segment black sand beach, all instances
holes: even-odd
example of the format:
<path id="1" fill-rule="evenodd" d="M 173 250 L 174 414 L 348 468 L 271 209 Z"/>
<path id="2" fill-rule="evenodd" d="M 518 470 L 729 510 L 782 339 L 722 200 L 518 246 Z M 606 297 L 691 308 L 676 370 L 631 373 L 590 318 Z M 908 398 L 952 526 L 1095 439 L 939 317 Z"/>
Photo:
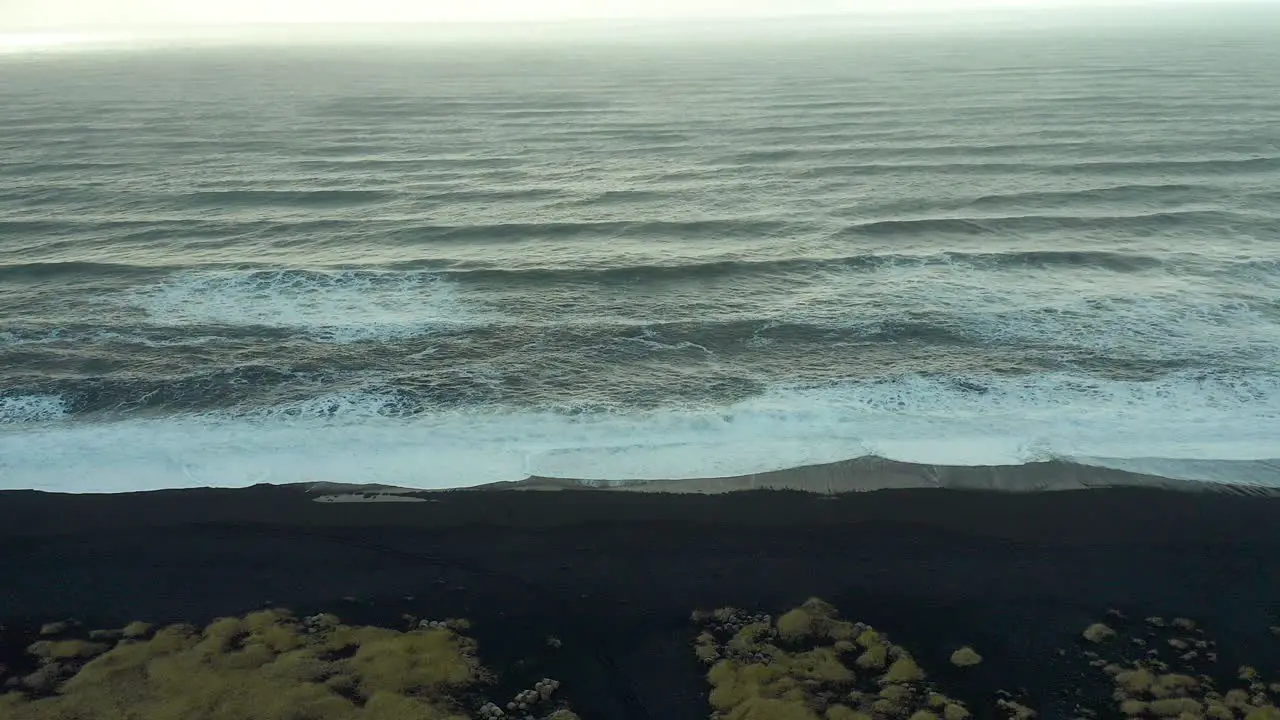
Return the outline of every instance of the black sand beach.
<path id="1" fill-rule="evenodd" d="M 942 690 L 965 701 L 977 717 L 1007 717 L 996 692 L 1008 691 L 1046 718 L 1078 716 L 1081 703 L 1101 717 L 1119 716 L 1106 678 L 1092 668 L 1083 629 L 1102 620 L 1126 635 L 1141 632 L 1146 616 L 1187 617 L 1216 642 L 1216 660 L 1200 671 L 1226 683 L 1246 664 L 1271 679 L 1280 668 L 1280 639 L 1269 629 L 1280 622 L 1280 501 L 1263 495 L 1134 487 L 1024 493 L 914 488 L 831 495 L 775 490 L 719 494 L 624 493 L 584 489 L 549 492 L 498 490 L 410 494 L 422 502 L 317 502 L 311 487 L 261 486 L 240 490 L 184 490 L 118 495 L 62 495 L 23 491 L 0 493 L 0 620 L 6 628 L 0 663 L 9 678 L 31 667 L 23 651 L 43 623 L 72 618 L 87 628 L 119 627 L 130 621 L 202 623 L 267 607 L 285 607 L 297 613 L 332 612 L 346 622 L 398 625 L 402 616 L 468 618 L 483 664 L 495 670 L 502 693 L 542 676 L 556 677 L 582 718 L 708 718 L 706 667 L 693 654 L 692 611 L 730 606 L 776 616 L 814 596 L 832 603 L 847 619 L 867 622 L 907 649 Z M 952 651 L 967 644 L 982 652 L 983 664 L 961 671 L 948 663 Z"/>

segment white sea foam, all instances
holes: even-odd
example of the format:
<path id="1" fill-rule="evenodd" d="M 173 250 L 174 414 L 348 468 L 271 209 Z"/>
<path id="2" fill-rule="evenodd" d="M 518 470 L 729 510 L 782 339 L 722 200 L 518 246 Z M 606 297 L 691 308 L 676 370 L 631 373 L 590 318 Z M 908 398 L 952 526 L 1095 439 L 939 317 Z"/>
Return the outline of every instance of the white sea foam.
<path id="1" fill-rule="evenodd" d="M 266 327 L 302 332 L 319 341 L 338 343 L 400 339 L 424 334 L 441 327 L 475 324 L 480 321 L 475 308 L 461 302 L 452 283 L 436 274 L 423 272 L 345 271 L 194 271 L 178 275 L 163 283 L 138 290 L 128 301 L 146 313 L 148 322 L 163 326 L 221 325 Z"/>
<path id="2" fill-rule="evenodd" d="M 57 395 L 17 395 L 0 397 L 0 425 L 11 424 L 43 422 L 58 420 L 66 416 L 67 410 L 64 400 Z"/>
<path id="3" fill-rule="evenodd" d="M 0 430 L 0 488 L 35 487 L 77 492 L 317 481 L 374 482 L 429 488 L 459 487 L 537 475 L 612 480 L 726 476 L 834 461 L 872 454 L 896 460 L 945 464 L 1016 464 L 1062 457 L 1192 479 L 1229 480 L 1220 467 L 1199 461 L 1256 461 L 1280 456 L 1280 379 L 1272 376 L 1242 377 L 1230 381 L 1177 377 L 1153 383 L 1101 381 L 1065 375 L 989 380 L 983 392 L 941 380 L 907 378 L 892 382 L 812 388 L 779 388 L 760 397 L 727 407 L 578 415 L 492 410 L 402 416 L 393 396 L 382 393 L 332 395 L 248 415 L 214 414 L 150 420 L 27 423 Z M 1254 464 L 1250 481 L 1268 476 Z"/>

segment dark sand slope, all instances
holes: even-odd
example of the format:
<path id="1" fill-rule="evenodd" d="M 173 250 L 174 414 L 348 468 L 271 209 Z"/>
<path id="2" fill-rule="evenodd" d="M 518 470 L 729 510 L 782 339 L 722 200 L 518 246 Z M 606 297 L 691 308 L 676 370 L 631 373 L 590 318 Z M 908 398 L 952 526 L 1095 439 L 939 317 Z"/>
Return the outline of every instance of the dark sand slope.
<path id="1" fill-rule="evenodd" d="M 750 490 L 793 490 L 829 494 L 903 488 L 933 488 L 1027 492 L 1073 490 L 1109 487 L 1146 487 L 1193 491 L 1274 494 L 1276 489 L 1261 486 L 1190 481 L 1141 474 L 1062 461 L 1052 461 L 1010 466 L 952 466 L 901 462 L 869 456 L 833 463 L 729 477 L 647 481 L 609 481 L 536 477 L 513 483 L 498 483 L 477 489 L 556 490 L 570 488 L 589 488 L 639 492 L 694 493 L 709 494 Z"/>
<path id="2" fill-rule="evenodd" d="M 403 616 L 470 619 L 482 664 L 498 673 L 498 697 L 548 676 L 563 682 L 564 699 L 584 718 L 708 718 L 708 666 L 695 655 L 695 640 L 704 629 L 690 622 L 690 611 L 732 606 L 776 616 L 815 595 L 828 601 L 850 620 L 868 623 L 910 653 L 929 674 L 932 690 L 961 702 L 978 717 L 1009 717 L 1012 705 L 997 705 L 1002 688 L 1046 717 L 1075 717 L 1082 697 L 1102 717 L 1119 717 L 1107 677 L 1087 663 L 1102 659 L 1129 668 L 1127 624 L 1148 616 L 1188 616 L 1215 641 L 1216 658 L 1196 671 L 1228 682 L 1243 664 L 1257 667 L 1267 683 L 1280 679 L 1280 640 L 1269 629 L 1280 622 L 1280 500 L 1230 491 L 1198 493 L 1139 487 L 1021 493 L 939 489 L 904 489 L 834 495 L 763 491 L 719 495 L 568 491 L 541 493 L 495 491 L 416 494 L 424 503 L 319 503 L 307 488 L 262 486 L 243 490 L 190 490 L 106 496 L 67 496 L 28 492 L 0 492 L 0 621 L 7 625 L 1 662 L 16 668 L 40 623 L 71 617 L 98 629 L 132 621 L 205 623 L 218 616 L 243 614 L 267 604 L 288 607 L 300 615 L 329 610 L 348 623 L 401 626 Z M 1099 620 L 1113 624 L 1122 635 L 1100 659 L 1087 656 L 1082 629 Z M 963 672 L 950 664 L 951 653 L 967 644 L 979 650 L 984 662 Z M 1110 607 L 1132 618 L 1124 622 L 1105 615 Z M 722 628 L 716 642 L 728 642 L 733 633 Z"/>

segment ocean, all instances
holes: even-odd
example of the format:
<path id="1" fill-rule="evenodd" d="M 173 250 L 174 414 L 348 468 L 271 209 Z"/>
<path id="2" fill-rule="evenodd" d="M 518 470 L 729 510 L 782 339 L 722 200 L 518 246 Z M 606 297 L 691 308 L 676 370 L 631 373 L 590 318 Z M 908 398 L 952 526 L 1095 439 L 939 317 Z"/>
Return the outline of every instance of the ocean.
<path id="1" fill-rule="evenodd" d="M 536 475 L 610 481 L 731 475 L 869 456 L 927 463 L 981 465 L 1063 460 L 1193 479 L 1280 484 L 1280 43 L 1280 27 L 1213 24 L 1203 28 L 965 33 L 839 33 L 744 40 L 165 47 L 0 55 L 0 487 L 78 492 L 318 481 L 457 487 Z"/>

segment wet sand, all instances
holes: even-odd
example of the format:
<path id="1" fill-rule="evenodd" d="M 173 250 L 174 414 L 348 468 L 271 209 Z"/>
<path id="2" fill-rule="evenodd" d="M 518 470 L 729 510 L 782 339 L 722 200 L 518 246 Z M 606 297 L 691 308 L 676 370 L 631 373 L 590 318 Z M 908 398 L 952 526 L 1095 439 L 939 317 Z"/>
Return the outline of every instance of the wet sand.
<path id="1" fill-rule="evenodd" d="M 26 491 L 0 492 L 0 620 L 7 627 L 0 663 L 14 666 L 34 626 L 69 616 L 94 627 L 113 627 L 131 620 L 201 622 L 274 604 L 302 613 L 329 610 L 352 622 L 395 623 L 401 615 L 470 618 L 486 664 L 510 676 L 541 672 L 561 680 L 583 718 L 706 718 L 706 668 L 693 657 L 690 611 L 729 605 L 776 614 L 815 595 L 834 603 L 847 617 L 873 624 L 907 647 L 951 694 L 968 700 L 978 716 L 995 716 L 994 691 L 1023 688 L 1045 717 L 1069 717 L 1065 697 L 1080 681 L 1059 650 L 1079 648 L 1081 630 L 1114 608 L 1130 616 L 1192 617 L 1218 639 L 1222 674 L 1246 662 L 1269 672 L 1280 671 L 1280 641 L 1268 629 L 1280 623 L 1280 499 L 1222 487 L 1199 492 L 1100 476 L 1097 483 L 1134 486 L 1048 492 L 1007 492 L 918 487 L 831 494 L 762 490 L 724 494 L 607 492 L 565 483 L 561 492 L 527 492 L 510 488 L 423 494 L 334 486 L 261 486 L 240 490 L 187 490 L 115 495 L 57 495 Z M 972 672 L 957 676 L 946 660 L 960 644 L 978 647 L 987 660 Z M 420 502 L 316 502 L 324 495 L 374 499 L 392 493 Z M 1032 469 L 999 471 L 1009 483 L 1037 481 Z"/>

